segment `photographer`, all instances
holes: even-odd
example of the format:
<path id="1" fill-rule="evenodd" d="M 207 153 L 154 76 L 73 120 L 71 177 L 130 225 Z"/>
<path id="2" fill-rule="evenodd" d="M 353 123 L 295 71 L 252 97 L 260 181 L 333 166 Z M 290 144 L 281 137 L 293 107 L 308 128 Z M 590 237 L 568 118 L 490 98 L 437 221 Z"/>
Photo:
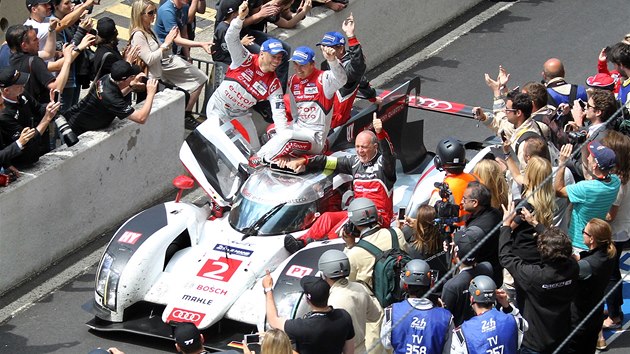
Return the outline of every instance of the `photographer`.
<path id="1" fill-rule="evenodd" d="M 25 145 L 19 142 L 23 149 L 22 154 L 11 161 L 17 167 L 27 166 L 38 161 L 39 157 L 48 151 L 48 143 L 41 137 L 47 129 L 49 124 L 61 106 L 58 102 L 51 102 L 47 104 L 40 104 L 24 91 L 24 85 L 29 79 L 29 75 L 9 67 L 0 70 L 0 90 L 6 107 L 0 112 L 0 133 L 3 141 L 7 143 L 19 140 L 24 128 L 36 128 L 35 136 Z"/>
<path id="2" fill-rule="evenodd" d="M 135 110 L 126 97 L 131 91 L 133 86 L 144 86 L 145 75 L 140 73 L 140 68 L 121 59 L 112 65 L 111 73 L 99 79 L 89 92 L 85 98 L 76 105 L 72 107 L 65 113 L 68 123 L 74 132 L 79 135 L 87 131 L 103 129 L 109 127 L 116 116 L 120 119 L 126 118 L 140 124 L 144 124 L 148 118 L 157 88 L 157 80 L 151 79 L 146 84 L 147 97 L 143 106 L 139 110 Z"/>

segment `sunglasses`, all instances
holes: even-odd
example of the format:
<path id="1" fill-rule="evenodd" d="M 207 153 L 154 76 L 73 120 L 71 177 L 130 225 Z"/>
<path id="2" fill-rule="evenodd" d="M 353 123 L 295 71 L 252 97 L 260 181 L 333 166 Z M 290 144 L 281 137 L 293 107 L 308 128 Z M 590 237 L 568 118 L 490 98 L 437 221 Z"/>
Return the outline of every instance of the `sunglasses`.
<path id="1" fill-rule="evenodd" d="M 156 10 L 152 10 L 144 13 L 142 13 L 150 16 L 152 16 L 156 14 Z"/>

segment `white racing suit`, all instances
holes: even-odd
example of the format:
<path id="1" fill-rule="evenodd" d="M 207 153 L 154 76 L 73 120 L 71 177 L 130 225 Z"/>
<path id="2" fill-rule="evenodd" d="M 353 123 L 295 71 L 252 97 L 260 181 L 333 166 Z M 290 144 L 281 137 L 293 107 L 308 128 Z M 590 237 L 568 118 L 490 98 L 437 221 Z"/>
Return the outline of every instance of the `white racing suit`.
<path id="1" fill-rule="evenodd" d="M 287 121 L 283 99 L 283 92 L 279 80 L 274 72 L 263 73 L 258 62 L 260 56 L 252 54 L 241 44 L 239 36 L 243 23 L 239 18 L 235 18 L 230 24 L 225 36 L 226 43 L 232 60 L 224 79 L 208 101 L 206 109 L 208 120 L 220 125 L 222 120 L 237 120 L 245 131 L 235 124 L 236 129 L 241 131 L 252 147 L 256 150 L 260 145 L 255 127 L 249 109 L 259 101 L 270 100 L 274 123 L 278 131 L 286 130 Z"/>
<path id="2" fill-rule="evenodd" d="M 290 129 L 277 129 L 277 134 L 270 139 L 258 152 L 258 156 L 267 161 L 273 161 L 276 157 L 287 156 L 299 156 L 307 154 L 320 154 L 324 148 L 331 123 L 334 93 L 343 86 L 347 80 L 346 74 L 339 60 L 329 61 L 330 70 L 324 71 L 315 68 L 312 74 L 305 79 L 301 79 L 295 75 L 291 77 L 287 86 L 289 98 L 289 102 L 294 101 L 295 105 L 291 104 L 291 114 L 294 119 Z M 297 110 L 297 114 L 292 111 Z"/>

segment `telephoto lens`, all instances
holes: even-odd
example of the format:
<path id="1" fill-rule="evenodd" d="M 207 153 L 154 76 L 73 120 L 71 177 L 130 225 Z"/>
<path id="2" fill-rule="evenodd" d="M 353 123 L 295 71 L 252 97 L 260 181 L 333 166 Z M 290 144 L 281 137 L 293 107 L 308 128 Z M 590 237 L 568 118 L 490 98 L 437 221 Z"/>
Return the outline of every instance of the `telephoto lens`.
<path id="1" fill-rule="evenodd" d="M 64 117 L 63 116 L 59 116 L 55 119 L 55 123 L 59 131 L 59 133 L 65 144 L 69 147 L 75 145 L 79 140 L 76 134 L 74 133 Z"/>

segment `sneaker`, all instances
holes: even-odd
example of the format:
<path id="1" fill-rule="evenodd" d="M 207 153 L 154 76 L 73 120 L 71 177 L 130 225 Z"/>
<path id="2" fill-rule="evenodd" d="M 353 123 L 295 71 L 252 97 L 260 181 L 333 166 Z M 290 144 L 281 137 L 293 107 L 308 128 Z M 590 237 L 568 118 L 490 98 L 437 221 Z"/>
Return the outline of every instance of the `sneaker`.
<path id="1" fill-rule="evenodd" d="M 290 234 L 286 234 L 284 240 L 284 246 L 286 250 L 292 254 L 296 252 L 305 247 L 305 244 L 303 240 L 297 239 L 293 236 Z"/>
<path id="2" fill-rule="evenodd" d="M 617 329 L 621 327 L 621 320 L 615 321 L 609 317 L 607 317 L 603 322 L 602 328 L 605 329 Z"/>
<path id="3" fill-rule="evenodd" d="M 185 114 L 185 129 L 188 130 L 195 130 L 201 123 L 192 116 L 187 114 L 186 116 Z"/>

